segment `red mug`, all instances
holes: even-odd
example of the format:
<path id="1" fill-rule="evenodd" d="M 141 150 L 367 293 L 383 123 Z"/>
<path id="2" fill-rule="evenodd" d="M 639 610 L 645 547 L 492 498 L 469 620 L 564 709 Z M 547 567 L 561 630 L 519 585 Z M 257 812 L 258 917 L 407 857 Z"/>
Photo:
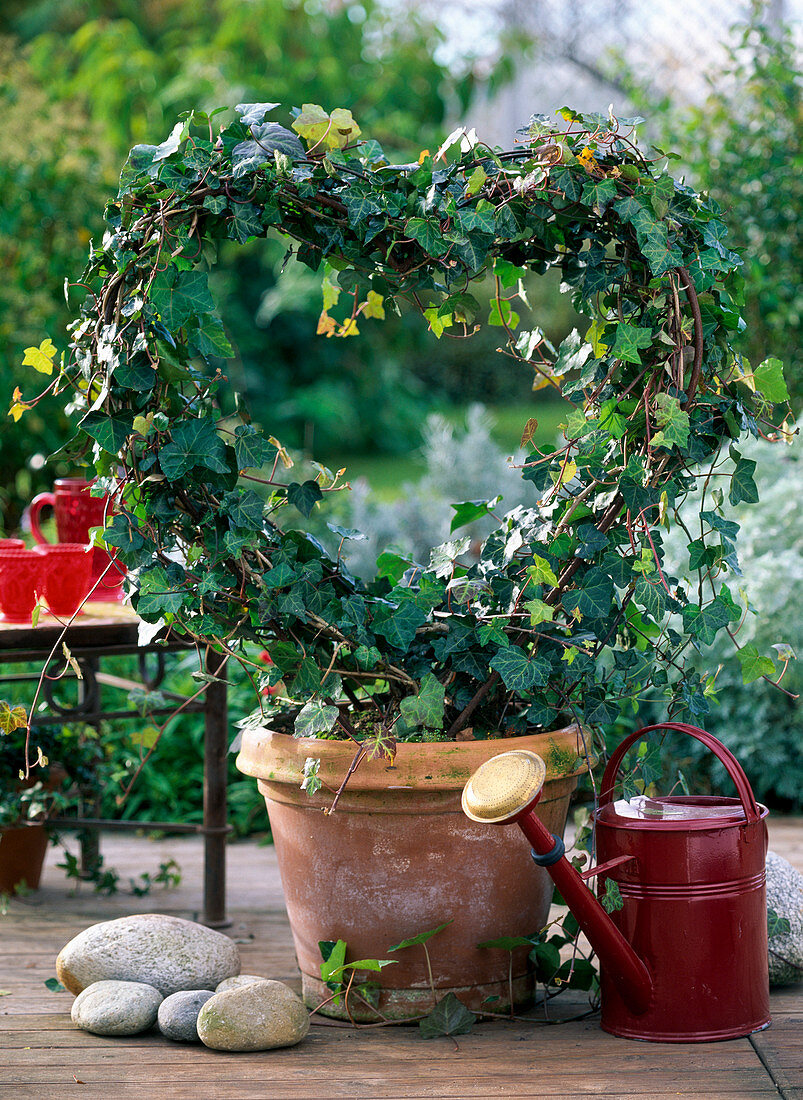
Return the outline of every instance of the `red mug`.
<path id="1" fill-rule="evenodd" d="M 34 550 L 6 548 L 0 547 L 0 620 L 11 623 L 31 624 L 32 613 L 43 588 L 45 565 L 42 554 Z"/>
<path id="2" fill-rule="evenodd" d="M 44 562 L 42 587 L 45 600 L 51 612 L 58 617 L 70 617 L 79 609 L 91 586 L 92 566 L 92 550 L 87 543 L 61 543 L 57 545 L 44 545 L 37 547 L 34 551 Z"/>
<path id="3" fill-rule="evenodd" d="M 54 493 L 42 493 L 35 497 L 31 503 L 29 513 L 32 535 L 39 545 L 50 545 L 40 529 L 39 517 L 42 507 L 53 506 L 59 544 L 89 544 L 89 528 L 105 526 L 106 518 L 113 510 L 109 497 L 92 497 L 90 492 L 93 482 L 78 478 L 65 478 L 54 481 Z M 122 597 L 122 586 L 126 570 L 124 566 L 115 562 L 107 551 L 95 546 L 92 552 L 91 574 L 88 589 L 93 587 L 103 577 L 89 596 L 89 600 L 116 600 Z"/>

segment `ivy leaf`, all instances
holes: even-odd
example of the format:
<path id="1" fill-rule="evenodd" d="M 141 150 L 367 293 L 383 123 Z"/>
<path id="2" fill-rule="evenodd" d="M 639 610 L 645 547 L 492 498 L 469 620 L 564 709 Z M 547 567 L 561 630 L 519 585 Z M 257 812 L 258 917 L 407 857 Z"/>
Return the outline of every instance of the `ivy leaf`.
<path id="1" fill-rule="evenodd" d="M 624 904 L 618 884 L 613 878 L 606 878 L 605 883 L 605 893 L 600 899 L 601 904 L 607 913 L 622 909 Z"/>
<path id="2" fill-rule="evenodd" d="M 496 619 L 489 622 L 483 623 L 477 628 L 477 635 L 481 645 L 485 646 L 493 643 L 501 648 L 507 648 L 510 644 L 501 621 Z"/>
<path id="3" fill-rule="evenodd" d="M 573 370 L 577 370 L 584 365 L 593 351 L 592 346 L 583 340 L 578 330 L 574 329 L 561 343 L 558 349 L 558 355 L 553 367 L 553 375 L 561 376 Z"/>
<path id="4" fill-rule="evenodd" d="M 713 642 L 718 631 L 727 625 L 731 619 L 731 612 L 724 600 L 718 597 L 703 608 L 696 604 L 690 604 L 683 608 L 682 613 L 683 628 L 687 633 L 692 635 L 704 644 L 708 645 Z"/>
<path id="5" fill-rule="evenodd" d="M 129 414 L 118 414 L 110 415 L 100 412 L 89 412 L 79 424 L 86 433 L 96 440 L 102 449 L 112 455 L 117 455 L 121 450 L 126 440 L 133 430 L 133 417 Z"/>
<path id="6" fill-rule="evenodd" d="M 24 351 L 23 365 L 32 365 L 37 372 L 51 376 L 54 368 L 53 360 L 57 350 L 51 340 L 47 338 L 41 342 L 38 347 L 28 347 Z"/>
<path id="7" fill-rule="evenodd" d="M 264 501 L 252 490 L 235 491 L 226 495 L 224 500 L 227 510 L 229 521 L 234 527 L 255 531 L 261 531 L 263 527 L 263 515 Z"/>
<path id="8" fill-rule="evenodd" d="M 328 733 L 334 726 L 337 720 L 339 712 L 336 706 L 326 704 L 319 700 L 309 700 L 302 708 L 295 720 L 294 727 L 294 736 L 298 738 L 305 737 L 315 737 L 321 733 Z"/>
<path id="9" fill-rule="evenodd" d="M 398 943 L 388 948 L 388 952 L 395 952 L 413 946 L 421 945 L 425 943 L 434 936 L 444 930 L 452 923 L 454 918 L 449 920 L 430 930 L 422 932 L 412 937 L 405 939 Z"/>
<path id="10" fill-rule="evenodd" d="M 645 349 L 651 346 L 653 339 L 653 329 L 632 325 L 626 322 L 620 322 L 615 328 L 615 339 L 611 354 L 616 359 L 641 365 L 642 361 L 638 349 Z"/>
<path id="11" fill-rule="evenodd" d="M 442 255 L 447 249 L 447 242 L 442 238 L 439 223 L 419 217 L 412 217 L 406 222 L 405 231 L 410 237 L 418 243 L 427 254 L 436 257 Z"/>
<path id="12" fill-rule="evenodd" d="M 21 705 L 12 706 L 3 700 L 0 700 L 0 733 L 7 735 L 19 728 L 24 728 L 27 724 L 27 715 L 25 710 Z"/>
<path id="13" fill-rule="evenodd" d="M 44 983 L 47 989 L 51 992 L 67 992 L 66 987 L 56 978 L 53 977 L 46 979 Z"/>
<path id="14" fill-rule="evenodd" d="M 403 699 L 400 704 L 401 717 L 408 728 L 413 729 L 423 726 L 430 729 L 440 729 L 443 723 L 445 692 L 445 686 L 431 673 L 427 673 L 423 679 L 417 696 L 409 696 Z"/>
<path id="15" fill-rule="evenodd" d="M 171 441 L 164 445 L 159 452 L 159 461 L 161 468 L 168 480 L 176 481 L 189 471 L 200 466 L 218 473 L 226 473 L 229 469 L 225 461 L 225 447 L 215 430 L 213 421 L 205 418 L 199 418 L 180 422 L 173 427 L 171 433 Z"/>
<path id="16" fill-rule="evenodd" d="M 180 271 L 171 265 L 166 270 L 156 275 L 151 286 L 150 301 L 169 330 L 176 331 L 191 318 L 197 315 L 212 312 L 214 308 L 214 303 L 209 291 L 206 273 L 199 271 Z"/>
<path id="17" fill-rule="evenodd" d="M 219 319 L 208 315 L 203 315 L 199 320 L 198 327 L 190 331 L 188 336 L 190 349 L 208 358 L 231 358 L 234 354 L 232 347 L 227 337 L 223 326 Z"/>
<path id="18" fill-rule="evenodd" d="M 431 1013 L 419 1022 L 419 1028 L 422 1038 L 429 1039 L 437 1037 L 469 1033 L 477 1019 L 474 1013 L 470 1012 L 456 996 L 451 992 L 439 1001 Z"/>
<path id="19" fill-rule="evenodd" d="M 535 626 L 542 622 L 549 622 L 553 621 L 554 615 L 554 610 L 550 605 L 539 599 L 525 601 L 524 606 L 529 613 L 531 626 Z"/>
<path id="20" fill-rule="evenodd" d="M 474 170 L 468 180 L 465 191 L 467 197 L 472 197 L 480 191 L 485 183 L 488 175 L 482 165 L 478 165 Z"/>
<path id="21" fill-rule="evenodd" d="M 514 311 L 507 299 L 493 298 L 490 304 L 490 311 L 488 323 L 490 326 L 516 328 L 520 320 L 519 314 Z"/>
<path id="22" fill-rule="evenodd" d="M 665 227 L 659 223 L 651 230 L 647 239 L 640 243 L 642 253 L 647 261 L 653 274 L 658 276 L 683 264 L 683 256 L 668 243 L 667 231 Z"/>
<path id="23" fill-rule="evenodd" d="M 755 461 L 743 458 L 735 448 L 731 448 L 730 456 L 736 463 L 732 477 L 729 492 L 729 502 L 734 506 L 742 502 L 755 503 L 760 499 L 753 475 L 757 465 Z"/>
<path id="24" fill-rule="evenodd" d="M 676 606 L 676 602 L 659 581 L 651 582 L 643 575 L 637 580 L 634 591 L 634 601 L 646 611 L 656 622 L 660 622 L 666 612 Z"/>
<path id="25" fill-rule="evenodd" d="M 406 653 L 414 638 L 416 630 L 426 622 L 428 614 L 409 601 L 405 601 L 396 609 L 379 612 L 372 623 L 371 628 L 375 634 L 384 636 L 391 645 Z"/>
<path id="26" fill-rule="evenodd" d="M 287 486 L 287 501 L 298 509 L 301 514 L 308 518 L 313 508 L 323 497 L 320 487 L 314 480 L 308 480 L 303 483 L 293 482 Z"/>
<path id="27" fill-rule="evenodd" d="M 577 608 L 582 615 L 594 618 L 602 618 L 610 612 L 613 599 L 613 585 L 611 579 L 600 569 L 592 569 L 582 578 L 582 588 L 562 593 L 561 602 L 566 610 L 571 611 Z"/>
<path id="28" fill-rule="evenodd" d="M 550 668 L 549 664 L 544 658 L 529 657 L 519 646 L 509 644 L 508 648 L 500 650 L 490 662 L 490 667 L 499 672 L 506 687 L 515 692 L 525 692 L 535 686 L 542 686 L 546 684 Z"/>
<path id="29" fill-rule="evenodd" d="M 772 659 L 768 656 L 760 655 L 755 643 L 748 643 L 736 652 L 741 666 L 743 683 L 749 684 L 765 676 L 773 676 L 775 672 L 775 667 Z"/>
<path id="30" fill-rule="evenodd" d="M 301 111 L 292 124 L 293 129 L 306 140 L 310 148 L 322 144 L 327 150 L 341 148 L 358 137 L 362 131 L 353 118 L 349 109 L 337 108 L 329 115 L 319 104 L 303 104 Z"/>
<path id="31" fill-rule="evenodd" d="M 755 389 L 759 391 L 766 400 L 776 403 L 790 400 L 783 374 L 783 364 L 778 358 L 767 358 L 753 372 L 752 376 Z"/>
<path id="32" fill-rule="evenodd" d="M 473 231 L 480 232 L 492 236 L 496 233 L 496 226 L 495 211 L 491 203 L 481 202 L 475 207 L 466 206 L 457 209 L 457 220 L 462 230 L 467 234 Z"/>
<path id="33" fill-rule="evenodd" d="M 498 497 L 491 501 L 484 500 L 466 501 L 449 505 L 456 513 L 451 522 L 450 533 L 488 514 L 491 509 L 502 499 Z"/>
<path id="34" fill-rule="evenodd" d="M 279 124 L 269 122 L 251 126 L 252 139 L 238 143 L 232 150 L 232 175 L 238 178 L 263 166 L 274 162 L 276 153 L 287 156 L 294 160 L 303 160 L 306 154 L 302 144 L 292 132 Z"/>
<path id="35" fill-rule="evenodd" d="M 260 208 L 253 204 L 240 202 L 233 207 L 233 214 L 228 226 L 228 236 L 241 243 L 245 243 L 252 238 L 264 235 L 264 228 Z"/>
<path id="36" fill-rule="evenodd" d="M 675 444 L 684 449 L 689 445 L 690 419 L 688 414 L 681 409 L 679 399 L 664 393 L 660 393 L 655 397 L 656 413 L 656 421 L 660 429 L 652 438 L 652 445 L 670 447 Z"/>
<path id="37" fill-rule="evenodd" d="M 274 102 L 260 102 L 258 103 L 243 103 L 235 105 L 235 110 L 238 114 L 241 122 L 245 125 L 249 127 L 262 122 L 267 114 L 271 113 L 282 104 Z"/>
<path id="38" fill-rule="evenodd" d="M 252 425 L 239 425 L 235 430 L 234 447 L 238 471 L 253 468 L 260 468 L 265 460 L 265 454 L 267 450 L 275 451 Z"/>
<path id="39" fill-rule="evenodd" d="M 558 579 L 552 567 L 546 559 L 541 557 L 537 554 L 533 554 L 533 560 L 527 571 L 528 575 L 534 584 L 548 584 L 552 586 L 557 586 Z"/>

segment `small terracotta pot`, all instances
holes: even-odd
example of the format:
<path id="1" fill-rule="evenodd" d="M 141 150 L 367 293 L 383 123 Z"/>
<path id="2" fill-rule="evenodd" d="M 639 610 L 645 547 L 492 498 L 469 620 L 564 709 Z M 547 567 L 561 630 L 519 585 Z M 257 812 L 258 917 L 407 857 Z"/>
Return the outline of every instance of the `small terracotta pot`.
<path id="1" fill-rule="evenodd" d="M 27 888 L 33 890 L 38 888 L 48 843 L 48 834 L 44 825 L 36 823 L 19 827 L 0 829 L 0 893 L 13 894 L 24 881 Z"/>
<path id="2" fill-rule="evenodd" d="M 351 742 L 299 738 L 262 731 L 245 733 L 236 766 L 256 778 L 266 800 L 306 1001 L 313 1008 L 332 995 L 320 978 L 320 941 L 346 940 L 348 960 L 366 958 L 398 960 L 379 974 L 359 975 L 382 983 L 379 1011 L 388 1018 L 405 1019 L 428 1012 L 434 1006 L 423 947 L 414 946 L 389 955 L 387 948 L 451 920 L 450 926 L 427 942 L 437 1000 L 452 991 L 470 1008 L 503 1011 L 509 1004 L 509 953 L 502 949 L 478 949 L 479 943 L 501 937 L 534 934 L 545 925 L 554 888 L 545 870 L 532 864 L 529 845 L 519 829 L 473 823 L 462 812 L 460 802 L 463 785 L 480 764 L 501 752 L 521 747 L 537 752 L 547 763 L 547 779 L 537 813 L 549 830 L 561 837 L 578 774 L 586 770 L 582 734 L 576 726 L 548 733 L 489 741 L 401 743 L 392 766 L 383 760 L 363 761 L 350 778 L 333 815 L 326 813 L 355 753 Z M 518 948 L 513 955 L 513 1000 L 521 1005 L 532 999 L 535 985 L 527 948 Z M 307 757 L 320 759 L 319 777 L 326 786 L 312 798 L 300 789 Z M 349 1007 L 355 1019 L 377 1020 L 374 1011 L 351 997 Z M 342 998 L 339 1006 L 329 1003 L 324 1013 L 346 1019 Z"/>

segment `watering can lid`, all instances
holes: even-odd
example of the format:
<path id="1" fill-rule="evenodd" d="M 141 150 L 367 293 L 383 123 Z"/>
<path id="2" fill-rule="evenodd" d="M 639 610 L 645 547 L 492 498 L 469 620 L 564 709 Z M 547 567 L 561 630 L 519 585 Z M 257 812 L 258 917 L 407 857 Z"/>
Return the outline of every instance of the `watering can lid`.
<path id="1" fill-rule="evenodd" d="M 686 821 L 718 819 L 745 820 L 745 811 L 738 799 L 706 796 L 670 796 L 651 798 L 641 794 L 628 800 L 616 800 L 613 805 L 600 808 L 600 816 L 605 817 L 612 811 L 612 816 L 636 820 Z"/>

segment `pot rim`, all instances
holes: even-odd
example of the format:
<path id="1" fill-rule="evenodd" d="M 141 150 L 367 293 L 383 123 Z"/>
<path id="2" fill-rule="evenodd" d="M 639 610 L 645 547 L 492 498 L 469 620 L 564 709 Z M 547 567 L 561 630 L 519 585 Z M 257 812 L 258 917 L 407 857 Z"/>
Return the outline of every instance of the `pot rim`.
<path id="1" fill-rule="evenodd" d="M 559 729 L 509 738 L 448 742 L 398 743 L 392 765 L 383 759 L 362 761 L 348 781 L 350 790 L 407 789 L 460 790 L 478 767 L 493 756 L 514 749 L 529 749 L 544 758 L 547 781 L 578 775 L 588 770 L 586 745 L 590 754 L 591 736 L 576 723 Z M 262 728 L 244 730 L 235 766 L 243 773 L 270 783 L 286 783 L 298 787 L 304 779 L 304 765 L 307 758 L 320 759 L 318 778 L 336 789 L 345 777 L 356 752 L 352 741 L 294 737 Z"/>

